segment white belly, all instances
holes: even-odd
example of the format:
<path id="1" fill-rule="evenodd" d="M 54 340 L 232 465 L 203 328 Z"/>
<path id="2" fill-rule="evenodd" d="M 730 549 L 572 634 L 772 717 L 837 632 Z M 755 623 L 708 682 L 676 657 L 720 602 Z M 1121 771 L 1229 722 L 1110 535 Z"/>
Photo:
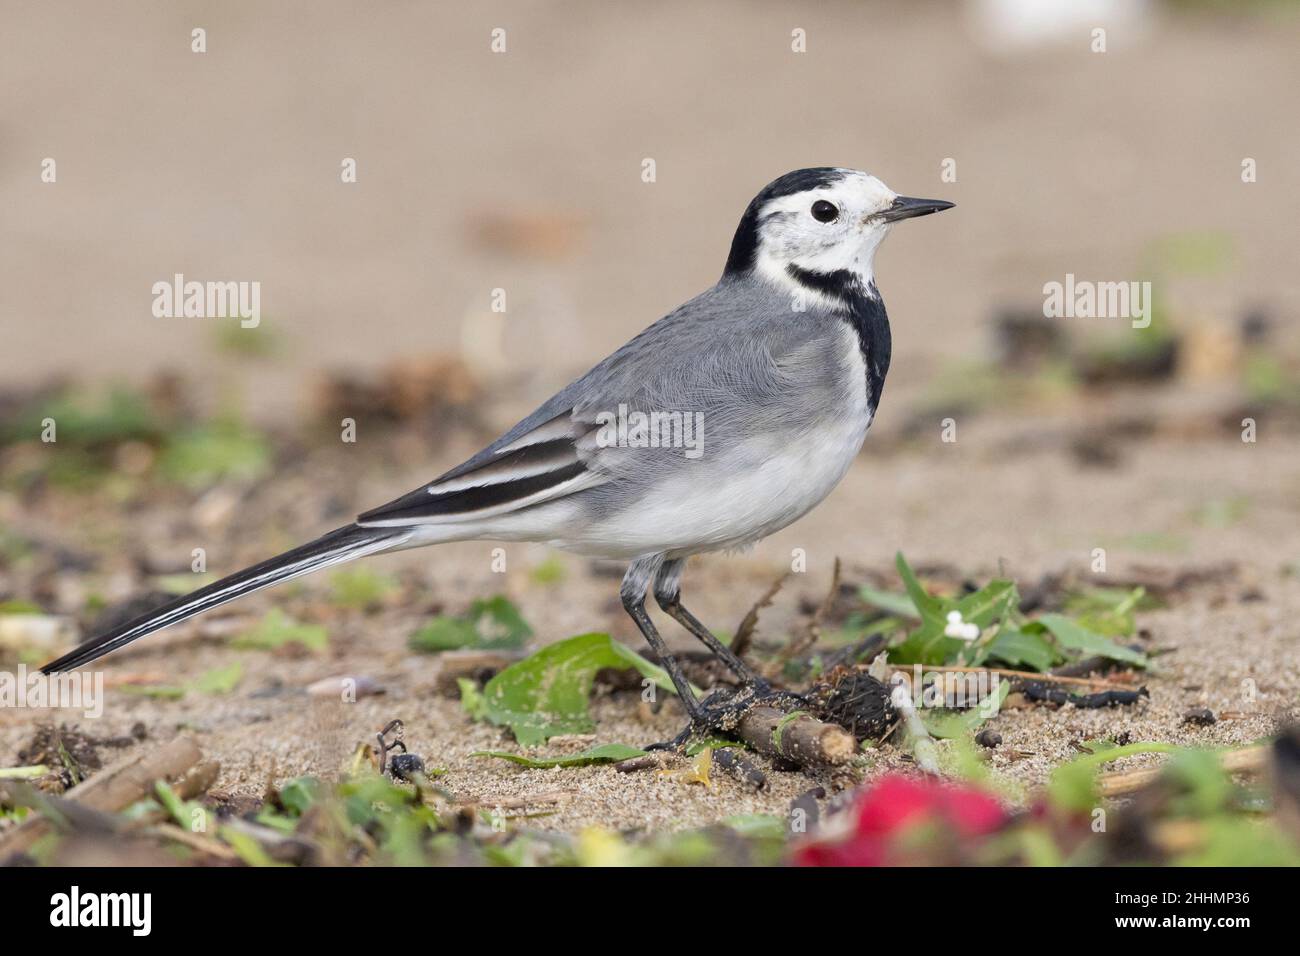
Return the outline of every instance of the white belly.
<path id="1" fill-rule="evenodd" d="M 860 450 L 872 418 L 865 385 L 865 366 L 855 334 L 846 334 L 842 397 L 813 428 L 782 436 L 756 436 L 754 442 L 767 443 L 758 463 L 728 469 L 725 459 L 703 477 L 697 472 L 683 473 L 679 479 L 661 482 L 647 491 L 641 501 L 589 526 L 579 521 L 571 521 L 549 540 L 556 546 L 584 554 L 628 559 L 649 553 L 665 552 L 671 557 L 747 546 L 794 522 L 820 503 L 838 484 Z"/>

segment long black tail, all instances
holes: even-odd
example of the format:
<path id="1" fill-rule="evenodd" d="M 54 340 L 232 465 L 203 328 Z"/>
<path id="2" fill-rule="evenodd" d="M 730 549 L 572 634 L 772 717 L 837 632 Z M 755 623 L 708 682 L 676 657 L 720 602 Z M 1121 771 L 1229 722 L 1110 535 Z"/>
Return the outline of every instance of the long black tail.
<path id="1" fill-rule="evenodd" d="M 89 639 L 67 654 L 43 666 L 42 672 L 48 674 L 75 668 L 95 660 L 153 632 L 185 620 L 197 614 L 258 590 L 322 568 L 399 546 L 410 536 L 409 528 L 368 528 L 350 525 L 335 530 L 311 542 L 250 567 L 167 603 L 107 632 Z"/>

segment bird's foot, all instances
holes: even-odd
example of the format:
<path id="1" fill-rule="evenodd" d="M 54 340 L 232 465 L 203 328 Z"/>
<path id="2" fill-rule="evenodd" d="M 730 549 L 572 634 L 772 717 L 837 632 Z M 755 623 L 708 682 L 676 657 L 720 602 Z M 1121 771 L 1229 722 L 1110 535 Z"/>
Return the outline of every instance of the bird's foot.
<path id="1" fill-rule="evenodd" d="M 649 745 L 646 749 L 650 751 L 682 750 L 693 741 L 732 735 L 745 713 L 755 706 L 761 705 L 796 708 L 806 705 L 806 698 L 802 695 L 772 687 L 766 679 L 755 678 L 737 688 L 720 687 L 702 701 L 686 728 L 674 738 Z"/>

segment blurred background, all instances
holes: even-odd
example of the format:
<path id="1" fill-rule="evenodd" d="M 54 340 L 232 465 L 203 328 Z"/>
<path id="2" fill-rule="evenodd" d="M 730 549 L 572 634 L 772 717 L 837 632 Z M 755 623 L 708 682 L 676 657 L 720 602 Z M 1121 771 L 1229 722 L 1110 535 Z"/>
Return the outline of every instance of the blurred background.
<path id="1" fill-rule="evenodd" d="M 1300 208 L 1300 9 L 1292 3 L 970 1 L 963 3 L 276 3 L 4 3 L 0 41 L 0 322 L 0 518 L 10 558 L 0 593 L 69 607 L 136 593 L 142 575 L 188 570 L 191 548 L 205 545 L 212 570 L 224 571 L 336 524 L 451 467 L 611 349 L 718 278 L 739 213 L 763 184 L 791 168 L 827 164 L 867 168 L 902 193 L 955 200 L 954 212 L 897 228 L 876 262 L 894 328 L 894 366 L 863 458 L 826 506 L 731 567 L 781 568 L 797 546 L 823 574 L 836 554 L 874 567 L 902 548 L 915 559 L 1026 572 L 1087 565 L 1098 546 L 1119 562 L 1248 561 L 1273 572 L 1293 561 L 1300 492 L 1296 215 Z M 1071 274 L 1092 281 L 1151 281 L 1156 308 L 1151 328 L 1137 332 L 1123 319 L 1043 319 L 1043 285 Z M 155 318 L 151 286 L 174 276 L 261 283 L 261 325 L 243 330 L 236 318 Z M 486 545 L 383 559 L 426 575 L 433 589 L 487 586 Z M 88 583 L 38 573 L 61 547 L 93 570 Z M 586 626 L 582 607 L 555 603 L 556 628 Z M 57 446 L 38 441 L 45 417 L 60 423 Z M 528 563 L 582 563 L 520 548 Z M 342 418 L 356 420 L 358 442 L 340 442 Z M 1241 441 L 1244 417 L 1258 421 L 1258 442 Z M 341 181 L 346 159 L 356 160 L 356 183 Z M 46 158 L 56 160 L 56 182 L 41 180 Z M 725 582 L 727 561 L 702 562 Z M 723 589 L 715 611 L 737 610 Z M 958 440 L 940 440 L 950 417 Z"/>
<path id="2" fill-rule="evenodd" d="M 1299 698 L 1300 292 L 1296 225 L 1300 196 L 1300 3 L 1107 0 L 642 3 L 0 2 L 0 674 L 51 659 L 81 638 L 339 525 L 460 463 L 601 357 L 719 277 L 740 212 L 770 179 L 801 166 L 866 168 L 901 193 L 956 201 L 955 210 L 896 228 L 875 263 L 893 326 L 894 360 L 865 451 L 821 508 L 743 555 L 695 558 L 684 581 L 687 604 L 724 639 L 781 574 L 796 569 L 762 613 L 752 651 L 776 665 L 803 635 L 851 651 L 869 627 L 859 586 L 900 591 L 894 556 L 902 550 L 931 591 L 957 595 L 999 575 L 1016 579 L 1024 612 L 1106 610 L 1114 633 L 1161 660 L 1140 706 L 1019 710 L 999 723 L 998 771 L 1035 786 L 1090 739 L 1242 744 L 1273 734 Z M 645 650 L 616 595 L 621 569 L 532 546 L 477 542 L 384 556 L 253 596 L 133 645 L 103 665 L 109 704 L 89 732 L 112 748 L 189 733 L 221 762 L 218 800 L 254 799 L 287 774 L 332 774 L 394 717 L 460 793 L 498 795 L 552 782 L 469 756 L 502 745 L 501 730 L 469 719 L 481 647 L 523 648 L 600 630 Z M 552 828 L 703 824 L 738 812 L 736 788 L 661 787 L 621 779 L 541 823 Z M 244 329 L 238 317 L 156 318 L 153 285 L 174 278 L 260 283 L 260 324 Z M 1044 285 L 1079 281 L 1151 283 L 1150 327 L 1121 318 L 1044 318 Z M 0 706 L 0 766 L 33 764 L 61 736 L 78 714 Z M 677 733 L 681 713 L 638 706 L 638 693 L 599 697 L 601 739 L 641 743 Z M 777 773 L 755 810 L 781 812 L 808 782 Z M 337 675 L 356 675 L 366 699 L 339 707 Z M 1192 707 L 1213 708 L 1218 724 L 1187 723 Z M 681 649 L 696 645 L 668 621 L 663 634 Z"/>

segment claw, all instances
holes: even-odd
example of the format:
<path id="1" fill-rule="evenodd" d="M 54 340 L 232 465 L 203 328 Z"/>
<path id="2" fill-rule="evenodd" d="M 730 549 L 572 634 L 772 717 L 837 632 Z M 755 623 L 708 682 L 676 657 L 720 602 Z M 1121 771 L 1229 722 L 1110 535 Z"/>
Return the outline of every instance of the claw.
<path id="1" fill-rule="evenodd" d="M 807 703 L 806 696 L 784 690 L 774 690 L 766 679 L 756 678 L 734 690 L 720 688 L 700 702 L 700 710 L 683 731 L 671 740 L 647 745 L 646 751 L 682 750 L 694 737 L 729 736 L 746 712 L 752 707 L 761 704 L 801 707 Z"/>

